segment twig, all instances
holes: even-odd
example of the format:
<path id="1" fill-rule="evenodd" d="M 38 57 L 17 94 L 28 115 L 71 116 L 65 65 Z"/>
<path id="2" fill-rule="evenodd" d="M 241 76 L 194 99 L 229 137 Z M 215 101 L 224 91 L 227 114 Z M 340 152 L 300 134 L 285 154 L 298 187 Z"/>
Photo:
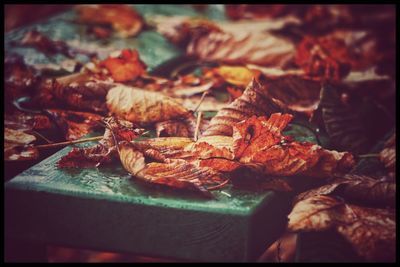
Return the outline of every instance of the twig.
<path id="1" fill-rule="evenodd" d="M 199 111 L 197 115 L 196 127 L 195 130 L 194 137 L 194 141 L 197 141 L 198 137 L 199 129 L 201 120 L 202 112 L 203 111 Z"/>
<path id="2" fill-rule="evenodd" d="M 52 148 L 56 147 L 63 146 L 80 143 L 94 141 L 102 140 L 103 136 L 97 136 L 95 137 L 87 138 L 78 140 L 68 141 L 64 142 L 47 144 L 43 145 L 38 145 L 34 147 L 41 149 L 44 148 Z"/>
<path id="3" fill-rule="evenodd" d="M 49 144 L 54 143 L 48 139 L 36 131 L 33 131 L 34 134 L 38 136 L 44 140 Z"/>
<path id="4" fill-rule="evenodd" d="M 205 97 L 208 93 L 208 91 L 207 91 L 203 92 L 203 93 L 200 100 L 198 104 L 194 110 L 193 113 L 195 113 L 199 108 L 203 101 Z"/>
<path id="5" fill-rule="evenodd" d="M 381 155 L 379 154 L 364 154 L 362 155 L 358 155 L 359 158 L 371 158 L 378 157 Z"/>
<path id="6" fill-rule="evenodd" d="M 279 239 L 277 246 L 277 253 L 276 257 L 277 255 L 277 260 L 278 262 L 282 262 L 281 253 L 281 245 L 282 239 Z"/>
<path id="7" fill-rule="evenodd" d="M 221 188 L 227 184 L 229 180 L 228 178 L 227 180 L 226 180 L 220 184 L 216 185 L 217 186 L 208 187 L 207 190 L 215 190 Z"/>

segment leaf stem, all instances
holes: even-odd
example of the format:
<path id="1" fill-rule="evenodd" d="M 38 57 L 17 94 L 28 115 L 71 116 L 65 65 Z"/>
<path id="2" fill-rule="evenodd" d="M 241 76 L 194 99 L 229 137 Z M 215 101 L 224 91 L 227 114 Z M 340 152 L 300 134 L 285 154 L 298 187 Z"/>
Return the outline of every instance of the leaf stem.
<path id="1" fill-rule="evenodd" d="M 92 137 L 83 139 L 68 141 L 64 142 L 47 144 L 43 145 L 40 145 L 34 146 L 39 149 L 46 148 L 51 148 L 63 146 L 80 143 L 94 141 L 102 140 L 103 136 L 95 136 L 97 137 Z"/>

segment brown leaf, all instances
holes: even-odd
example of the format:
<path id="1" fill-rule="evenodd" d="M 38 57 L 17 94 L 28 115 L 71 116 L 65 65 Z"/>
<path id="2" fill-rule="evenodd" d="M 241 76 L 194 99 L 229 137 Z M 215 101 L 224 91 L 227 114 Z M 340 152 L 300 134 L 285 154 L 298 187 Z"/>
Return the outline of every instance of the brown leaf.
<path id="1" fill-rule="evenodd" d="M 393 261 L 395 257 L 395 215 L 394 210 L 375 209 L 346 204 L 343 202 L 329 196 L 317 195 L 298 202 L 288 216 L 289 220 L 288 229 L 295 232 L 304 231 L 321 231 L 333 228 L 347 240 L 351 243 L 359 255 L 370 261 Z"/>
<path id="2" fill-rule="evenodd" d="M 126 120 L 137 123 L 141 123 L 143 124 L 164 121 L 177 118 L 183 118 L 188 116 L 189 111 L 182 106 L 174 99 L 157 92 L 152 92 L 143 90 L 136 88 L 119 85 L 110 90 L 107 95 L 107 105 L 110 111 L 116 115 Z"/>

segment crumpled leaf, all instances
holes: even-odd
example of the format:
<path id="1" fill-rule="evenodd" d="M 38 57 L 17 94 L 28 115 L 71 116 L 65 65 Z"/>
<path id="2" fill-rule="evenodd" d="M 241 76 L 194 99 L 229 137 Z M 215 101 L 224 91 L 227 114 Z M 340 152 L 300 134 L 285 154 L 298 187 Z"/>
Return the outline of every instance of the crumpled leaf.
<path id="1" fill-rule="evenodd" d="M 159 184 L 178 189 L 182 189 L 200 192 L 205 196 L 210 198 L 212 195 L 205 186 L 210 185 L 220 184 L 226 180 L 222 178 L 220 173 L 216 172 L 209 168 L 205 167 L 199 167 L 184 160 L 168 160 L 164 163 L 156 163 L 156 162 L 145 164 L 143 154 L 137 150 L 131 145 L 123 142 L 120 147 L 120 158 L 124 168 L 130 172 L 133 176 L 150 183 Z"/>
<path id="2" fill-rule="evenodd" d="M 116 31 L 118 35 L 125 38 L 128 37 L 132 37 L 138 34 L 141 30 L 144 24 L 143 20 L 139 14 L 132 7 L 125 5 L 114 5 L 109 4 L 105 5 L 87 5 L 77 6 L 76 10 L 78 11 L 79 17 L 79 21 L 91 25 L 96 25 L 96 31 L 103 31 L 107 29 L 105 26 L 110 26 Z M 108 33 L 104 35 L 98 32 L 97 37 L 109 37 Z"/>
<path id="3" fill-rule="evenodd" d="M 111 117 L 102 119 L 106 127 L 103 138 L 98 143 L 98 144 L 92 147 L 82 148 L 73 148 L 68 154 L 64 156 L 56 163 L 59 168 L 85 168 L 98 166 L 103 163 L 110 162 L 116 155 L 117 151 L 114 138 L 115 138 L 117 142 L 122 141 L 132 141 L 143 133 L 144 130 L 139 128 L 131 122 L 121 120 Z"/>
<path id="4" fill-rule="evenodd" d="M 293 203 L 298 202 L 316 195 L 333 195 L 342 197 L 347 200 L 356 203 L 384 207 L 388 206 L 393 207 L 395 206 L 396 184 L 388 181 L 375 179 L 367 176 L 353 175 L 348 174 L 344 176 L 335 178 L 327 184 L 315 189 L 304 192 L 297 196 Z"/>
<path id="5" fill-rule="evenodd" d="M 188 116 L 190 112 L 176 101 L 176 100 L 161 93 L 147 91 L 136 88 L 120 85 L 112 88 L 108 93 L 106 98 L 109 111 L 113 113 L 119 117 L 132 122 L 145 124 L 163 121 L 178 118 L 183 118 Z"/>
<path id="6" fill-rule="evenodd" d="M 146 72 L 146 65 L 140 60 L 138 52 L 135 50 L 123 49 L 118 57 L 111 57 L 111 56 L 104 60 L 99 63 L 102 68 L 103 66 L 110 72 L 112 77 L 115 82 L 124 82 L 133 80 L 142 75 Z"/>
<path id="7" fill-rule="evenodd" d="M 295 142 L 292 138 L 281 135 L 281 131 L 285 128 L 292 118 L 292 115 L 288 114 L 273 113 L 270 118 L 253 116 L 251 118 L 235 124 L 233 130 L 233 147 L 235 159 L 244 164 L 248 164 L 266 174 L 281 176 L 302 174 L 306 176 L 319 177 L 331 176 L 337 172 L 344 172 L 349 171 L 354 164 L 353 156 L 347 152 L 341 152 L 326 150 L 318 145 L 306 142 Z"/>
<path id="8" fill-rule="evenodd" d="M 368 208 L 354 205 L 347 204 L 337 199 L 327 196 L 321 195 L 317 195 L 298 202 L 288 216 L 289 220 L 288 229 L 293 232 L 306 231 L 322 231 L 333 228 L 349 242 L 350 242 L 359 255 L 370 261 L 395 261 L 396 249 L 395 241 L 396 239 L 396 229 L 395 214 L 394 210 Z"/>
<path id="9" fill-rule="evenodd" d="M 22 130 L 16 130 L 5 127 L 4 130 L 4 159 L 7 161 L 11 161 L 32 160 L 38 158 L 39 152 L 34 146 L 29 144 L 36 141 L 36 137 Z"/>

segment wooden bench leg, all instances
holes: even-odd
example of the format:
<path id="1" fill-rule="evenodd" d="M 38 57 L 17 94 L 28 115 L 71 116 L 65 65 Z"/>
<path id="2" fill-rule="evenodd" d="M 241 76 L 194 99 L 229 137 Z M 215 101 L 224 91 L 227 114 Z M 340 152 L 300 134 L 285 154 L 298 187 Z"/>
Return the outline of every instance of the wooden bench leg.
<path id="1" fill-rule="evenodd" d="M 5 240 L 5 246 L 4 250 L 5 254 L 5 262 L 47 262 L 47 258 L 46 245 L 29 241 L 7 238 Z"/>

